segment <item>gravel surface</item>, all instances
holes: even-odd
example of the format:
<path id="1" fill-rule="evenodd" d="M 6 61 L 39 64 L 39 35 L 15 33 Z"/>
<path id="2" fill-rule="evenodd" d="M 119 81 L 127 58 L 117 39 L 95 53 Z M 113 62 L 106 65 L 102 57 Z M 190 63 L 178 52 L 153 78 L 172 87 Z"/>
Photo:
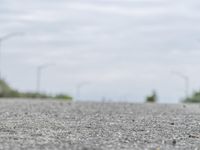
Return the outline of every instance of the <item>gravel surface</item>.
<path id="1" fill-rule="evenodd" d="M 46 101 L 34 100 L 0 100 L 0 148 L 5 150 L 10 149 L 16 150 L 21 149 L 27 150 L 28 149 L 43 150 L 47 149 L 76 150 L 134 150 L 132 149 L 141 150 L 170 150 L 175 149 L 196 150 L 200 149 L 200 105 L 170 104 L 140 104 L 118 103 L 93 103 L 89 102 L 85 103 L 78 102 L 74 103 L 59 101 L 54 101 L 50 100 Z"/>

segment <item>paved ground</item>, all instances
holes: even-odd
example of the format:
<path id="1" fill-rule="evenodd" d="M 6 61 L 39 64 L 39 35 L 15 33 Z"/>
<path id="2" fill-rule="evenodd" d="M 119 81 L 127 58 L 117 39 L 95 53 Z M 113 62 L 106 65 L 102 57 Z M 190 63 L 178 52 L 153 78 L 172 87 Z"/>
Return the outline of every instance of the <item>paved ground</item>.
<path id="1" fill-rule="evenodd" d="M 142 150 L 146 149 L 151 150 L 160 150 L 164 149 L 168 150 L 175 149 L 196 150 L 200 149 L 200 105 L 185 105 L 181 104 L 177 105 L 134 104 L 117 103 L 113 104 L 105 103 L 73 103 L 58 101 L 46 101 L 14 100 L 0 100 L 0 149 L 12 149 L 16 150 L 21 149 L 25 150 L 29 149 L 46 150 L 44 149 L 79 150 L 118 150 L 122 149 L 129 150 L 135 149 Z"/>

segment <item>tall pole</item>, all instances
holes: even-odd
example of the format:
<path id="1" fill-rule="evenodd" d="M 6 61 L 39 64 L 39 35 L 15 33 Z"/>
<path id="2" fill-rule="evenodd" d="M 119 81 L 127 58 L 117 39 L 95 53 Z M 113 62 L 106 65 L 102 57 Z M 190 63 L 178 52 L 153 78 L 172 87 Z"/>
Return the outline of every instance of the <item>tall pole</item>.
<path id="1" fill-rule="evenodd" d="M 37 93 L 40 94 L 40 83 L 41 77 L 40 79 L 41 75 L 41 66 L 40 66 L 38 67 L 37 68 L 37 75 L 36 88 Z"/>
<path id="2" fill-rule="evenodd" d="M 84 86 L 90 84 L 87 82 L 83 82 L 79 84 L 78 84 L 76 88 L 76 100 L 79 100 L 81 96 L 81 88 L 84 87 Z"/>
<path id="3" fill-rule="evenodd" d="M 187 75 L 177 72 L 171 72 L 174 74 L 183 79 L 185 83 L 185 98 L 188 98 L 189 96 L 189 89 L 190 83 L 189 85 L 190 80 L 189 82 L 189 77 Z"/>
<path id="4" fill-rule="evenodd" d="M 2 79 L 2 43 L 7 40 L 8 40 L 13 37 L 16 36 L 23 34 L 24 33 L 17 32 L 15 33 L 7 34 L 7 35 L 0 37 L 0 79 Z"/>
<path id="5" fill-rule="evenodd" d="M 36 91 L 39 95 L 41 91 L 40 92 L 41 88 L 40 90 L 41 86 L 40 88 L 41 82 L 41 80 L 42 70 L 50 66 L 51 65 L 53 64 L 43 64 L 45 65 L 41 65 L 37 67 L 37 72 L 36 77 L 37 75 L 36 80 Z"/>
<path id="6" fill-rule="evenodd" d="M 2 80 L 1 69 L 1 65 L 2 65 L 1 61 L 2 61 L 1 55 L 2 47 L 2 39 L 0 39 L 0 80 Z"/>

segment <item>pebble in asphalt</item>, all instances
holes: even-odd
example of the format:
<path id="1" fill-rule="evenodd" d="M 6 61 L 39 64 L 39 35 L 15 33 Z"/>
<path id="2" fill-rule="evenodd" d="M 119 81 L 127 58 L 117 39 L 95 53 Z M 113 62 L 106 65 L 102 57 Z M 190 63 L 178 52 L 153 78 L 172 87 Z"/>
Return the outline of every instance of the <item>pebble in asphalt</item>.
<path id="1" fill-rule="evenodd" d="M 19 150 L 23 149 L 38 150 L 52 149 L 69 150 L 134 150 L 168 150 L 175 149 L 196 150 L 200 149 L 200 110 L 199 105 L 173 104 L 148 104 L 114 103 L 70 102 L 47 100 L 48 101 L 34 100 L 0 100 L 0 149 L 7 150 Z"/>

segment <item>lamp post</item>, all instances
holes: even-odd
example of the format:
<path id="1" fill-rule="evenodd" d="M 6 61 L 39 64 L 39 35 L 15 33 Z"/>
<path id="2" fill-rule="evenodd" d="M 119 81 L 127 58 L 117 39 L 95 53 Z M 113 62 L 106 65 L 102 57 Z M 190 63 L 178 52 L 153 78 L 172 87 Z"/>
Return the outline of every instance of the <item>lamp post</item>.
<path id="1" fill-rule="evenodd" d="M 44 64 L 37 67 L 37 73 L 36 86 L 36 91 L 39 95 L 40 93 L 40 88 L 41 82 L 42 70 L 52 65 L 53 64 Z"/>
<path id="2" fill-rule="evenodd" d="M 13 37 L 18 36 L 24 33 L 18 32 L 14 32 L 16 33 L 11 33 L 4 36 L 0 37 L 0 79 L 2 79 L 2 43 L 7 40 L 8 40 Z"/>
<path id="3" fill-rule="evenodd" d="M 76 86 L 76 100 L 79 100 L 81 95 L 81 89 L 85 86 L 89 84 L 88 82 L 83 82 L 79 84 Z"/>
<path id="4" fill-rule="evenodd" d="M 188 98 L 189 94 L 189 88 L 190 84 L 189 81 L 189 77 L 186 75 L 179 72 L 175 72 L 173 71 L 172 73 L 177 76 L 183 79 L 185 83 L 185 98 Z"/>

